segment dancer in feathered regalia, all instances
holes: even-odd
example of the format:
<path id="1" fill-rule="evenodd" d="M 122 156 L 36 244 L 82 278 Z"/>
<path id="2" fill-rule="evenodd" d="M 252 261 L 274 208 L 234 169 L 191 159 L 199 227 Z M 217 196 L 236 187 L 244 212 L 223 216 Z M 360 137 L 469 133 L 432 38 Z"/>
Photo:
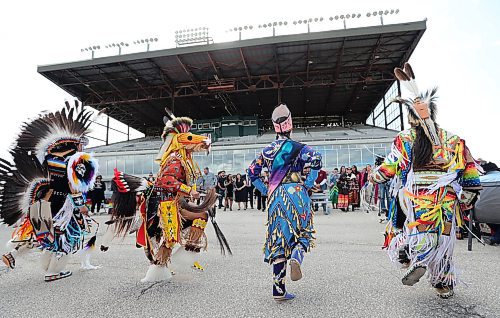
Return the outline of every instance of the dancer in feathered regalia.
<path id="1" fill-rule="evenodd" d="M 379 183 L 391 180 L 391 191 L 393 198 L 390 206 L 389 221 L 386 233 L 386 247 L 392 260 L 397 261 L 409 267 L 402 280 L 403 284 L 411 286 L 418 282 L 426 273 L 431 283 L 441 298 L 451 297 L 457 281 L 456 269 L 453 260 L 453 254 L 456 238 L 455 231 L 462 222 L 461 210 L 471 208 L 481 188 L 477 166 L 463 139 L 439 127 L 436 123 L 436 89 L 422 93 L 418 90 L 413 71 L 407 62 L 403 69 L 395 68 L 396 78 L 413 94 L 410 99 L 397 98 L 395 101 L 406 104 L 411 128 L 398 134 L 392 146 L 392 150 L 383 163 L 372 173 L 371 180 Z"/>
<path id="2" fill-rule="evenodd" d="M 287 300 L 294 299 L 294 295 L 286 291 L 285 281 L 287 268 L 287 261 L 290 260 L 291 278 L 294 282 L 302 278 L 301 266 L 305 252 L 310 250 L 314 240 L 313 215 L 311 208 L 311 200 L 307 191 L 312 188 L 321 168 L 321 154 L 308 146 L 292 140 L 290 136 L 293 127 L 291 114 L 286 105 L 281 104 L 273 111 L 272 119 L 277 135 L 277 139 L 264 149 L 252 163 L 249 167 L 249 175 L 256 188 L 263 194 L 268 195 L 268 226 L 264 250 L 265 256 L 264 260 L 273 266 L 273 297 L 277 300 Z M 260 178 L 263 167 L 270 171 L 269 188 L 264 184 Z M 312 169 L 303 183 L 300 174 L 306 164 Z"/>
<path id="3" fill-rule="evenodd" d="M 154 185 L 142 178 L 125 174 L 115 170 L 113 185 L 115 189 L 113 196 L 114 212 L 111 220 L 114 224 L 114 231 L 116 235 L 123 235 L 128 233 L 135 218 L 136 209 L 141 213 L 141 224 L 136 235 L 136 242 L 139 247 L 143 247 L 150 264 L 147 274 L 142 281 L 155 281 L 168 280 L 171 276 L 171 272 L 168 268 L 173 248 L 179 244 L 183 247 L 178 252 L 192 255 L 207 248 L 207 240 L 204 231 L 209 217 L 213 225 L 223 254 L 227 250 L 231 252 L 226 240 L 215 221 L 215 211 L 211 208 L 215 203 L 217 196 L 212 188 L 206 195 L 204 201 L 199 205 L 187 202 L 188 198 L 198 199 L 201 195 L 196 189 L 196 182 L 202 174 L 192 156 L 192 152 L 203 151 L 210 151 L 211 141 L 209 137 L 194 134 L 190 132 L 192 120 L 186 117 L 177 118 L 167 110 L 171 119 L 164 118 L 165 126 L 162 136 L 163 144 L 156 159 L 160 166 Z"/>
<path id="4" fill-rule="evenodd" d="M 97 161 L 89 154 L 81 151 L 86 143 L 85 135 L 91 122 L 92 111 L 83 110 L 83 106 L 66 104 L 66 108 L 54 113 L 44 113 L 34 120 L 23 124 L 21 131 L 10 152 L 13 158 L 13 163 L 0 158 L 0 182 L 3 186 L 0 190 L 0 219 L 9 226 L 15 225 L 18 221 L 22 222 L 13 233 L 11 242 L 14 246 L 12 250 L 1 257 L 3 261 L 11 270 L 15 268 L 17 255 L 30 248 L 37 247 L 44 251 L 42 258 L 43 265 L 46 271 L 45 281 L 51 281 L 70 276 L 71 272 L 64 269 L 68 259 L 67 255 L 92 246 L 95 241 L 95 236 L 85 242 L 85 237 L 91 233 L 91 221 L 88 217 L 85 202 L 85 194 L 93 185 L 98 167 Z"/>

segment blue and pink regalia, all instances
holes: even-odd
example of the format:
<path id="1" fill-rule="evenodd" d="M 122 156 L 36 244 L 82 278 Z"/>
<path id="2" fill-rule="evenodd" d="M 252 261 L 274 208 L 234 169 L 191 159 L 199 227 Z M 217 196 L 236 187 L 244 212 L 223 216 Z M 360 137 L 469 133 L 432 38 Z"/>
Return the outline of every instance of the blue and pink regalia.
<path id="1" fill-rule="evenodd" d="M 273 120 L 278 138 L 263 150 L 251 164 L 249 168 L 249 175 L 253 183 L 258 190 L 268 195 L 268 202 L 267 206 L 268 216 L 266 240 L 264 250 L 264 261 L 273 265 L 274 278 L 273 289 L 273 297 L 278 300 L 293 299 L 294 295 L 286 292 L 285 283 L 287 261 L 290 261 L 291 273 L 291 280 L 297 280 L 302 277 L 301 266 L 304 255 L 313 246 L 314 238 L 313 215 L 311 207 L 311 200 L 307 191 L 312 187 L 321 167 L 321 154 L 308 146 L 292 140 L 289 138 L 292 128 L 291 115 L 286 105 L 279 105 L 273 113 Z M 267 188 L 260 178 L 261 173 L 265 167 L 269 172 L 269 185 Z M 310 166 L 311 170 L 303 179 L 301 175 L 305 166 Z"/>

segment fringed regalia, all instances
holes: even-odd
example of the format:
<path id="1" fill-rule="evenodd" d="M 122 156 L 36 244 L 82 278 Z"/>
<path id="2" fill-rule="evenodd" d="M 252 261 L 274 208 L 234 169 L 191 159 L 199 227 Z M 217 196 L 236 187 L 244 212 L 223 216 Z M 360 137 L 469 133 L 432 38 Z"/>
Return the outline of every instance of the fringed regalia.
<path id="1" fill-rule="evenodd" d="M 297 280 L 301 278 L 300 267 L 304 252 L 310 250 L 314 242 L 313 212 L 311 208 L 311 200 L 307 190 L 312 188 L 321 168 L 321 155 L 308 146 L 287 138 L 283 133 L 291 132 L 291 115 L 285 105 L 280 105 L 273 114 L 273 121 L 280 137 L 265 148 L 249 166 L 249 176 L 257 189 L 262 193 L 267 193 L 268 198 L 267 209 L 268 214 L 266 240 L 264 247 L 264 261 L 273 265 L 275 274 L 273 294 L 276 299 L 287 299 L 292 296 L 285 291 L 284 281 L 287 260 L 292 260 L 292 280 Z M 259 177 L 264 167 L 270 172 L 268 189 Z M 301 172 L 306 164 L 311 167 L 311 171 L 307 176 L 305 182 L 301 182 Z M 276 118 L 284 117 L 284 121 L 276 123 Z M 293 268 L 297 269 L 295 274 Z"/>
<path id="2" fill-rule="evenodd" d="M 395 139 L 390 153 L 382 164 L 377 168 L 372 176 L 373 180 L 380 183 L 392 179 L 390 192 L 392 196 L 384 245 L 387 249 L 391 260 L 402 263 L 409 268 L 403 279 L 404 285 L 414 285 L 426 272 L 430 282 L 442 298 L 452 297 L 457 280 L 457 273 L 453 259 L 453 252 L 456 239 L 456 229 L 462 225 L 462 209 L 470 209 L 480 188 L 478 168 L 463 139 L 440 128 L 435 123 L 435 89 L 425 94 L 415 94 L 415 99 L 411 101 L 397 99 L 408 106 L 411 129 L 399 133 Z M 423 164 L 417 164 L 418 143 L 429 142 L 429 159 Z M 407 64 L 404 71 L 397 68 L 408 77 L 407 81 L 413 81 L 414 77 L 411 67 Z"/>
<path id="3" fill-rule="evenodd" d="M 321 167 L 321 155 L 308 146 L 288 139 L 278 139 L 264 149 L 249 167 L 250 177 L 254 183 L 258 178 L 263 168 L 267 168 L 270 172 L 267 209 L 268 215 L 266 242 L 264 248 L 264 261 L 272 264 L 274 260 L 282 258 L 289 259 L 293 248 L 300 242 L 305 251 L 309 251 L 314 242 L 313 213 L 311 209 L 311 201 L 308 191 L 314 184 L 318 172 Z M 305 182 L 301 184 L 300 174 L 306 163 L 311 164 L 311 170 Z"/>
<path id="4" fill-rule="evenodd" d="M 337 180 L 338 194 L 338 202 L 337 207 L 340 209 L 347 210 L 349 206 L 349 182 L 346 174 L 342 173 L 339 177 L 338 182 Z"/>
<path id="5" fill-rule="evenodd" d="M 201 175 L 199 168 L 192 158 L 192 151 L 208 151 L 211 144 L 209 137 L 189 133 L 193 121 L 185 117 L 177 118 L 171 114 L 172 120 L 165 119 L 165 128 L 162 137 L 164 142 L 157 157 L 160 167 L 157 177 L 154 183 L 149 182 L 145 179 L 125 174 L 116 170 L 112 185 L 114 189 L 113 199 L 114 209 L 111 223 L 115 223 L 114 233 L 119 235 L 128 233 L 135 218 L 136 209 L 140 212 L 140 225 L 136 234 L 136 242 L 138 247 L 143 247 L 151 265 L 143 281 L 156 281 L 169 279 L 170 273 L 167 268 L 171 258 L 173 248 L 179 243 L 185 251 L 197 253 L 207 248 L 207 241 L 204 230 L 210 217 L 223 254 L 231 251 L 225 238 L 215 221 L 215 212 L 211 208 L 215 203 L 217 196 L 214 189 L 209 191 L 200 205 L 196 205 L 188 202 L 189 196 L 198 194 L 195 184 Z"/>
<path id="6" fill-rule="evenodd" d="M 50 281 L 69 276 L 71 272 L 63 270 L 65 264 L 62 260 L 63 256 L 73 253 L 84 248 L 90 248 L 95 241 L 95 236 L 84 243 L 85 236 L 91 234 L 91 220 L 88 216 L 85 204 L 85 194 L 93 187 L 98 167 L 97 161 L 92 155 L 82 152 L 93 112 L 85 110 L 77 102 L 74 107 L 66 103 L 66 107 L 56 113 L 44 113 L 34 120 L 24 123 L 20 133 L 10 152 L 13 158 L 13 164 L 2 159 L 0 165 L 0 180 L 3 184 L 0 194 L 1 207 L 0 216 L 3 222 L 11 226 L 22 220 L 21 225 L 14 231 L 11 242 L 15 245 L 12 251 L 3 255 L 3 262 L 11 268 L 15 268 L 15 256 L 28 247 L 37 247 L 44 251 L 53 253 L 44 266 L 46 270 L 45 280 Z"/>

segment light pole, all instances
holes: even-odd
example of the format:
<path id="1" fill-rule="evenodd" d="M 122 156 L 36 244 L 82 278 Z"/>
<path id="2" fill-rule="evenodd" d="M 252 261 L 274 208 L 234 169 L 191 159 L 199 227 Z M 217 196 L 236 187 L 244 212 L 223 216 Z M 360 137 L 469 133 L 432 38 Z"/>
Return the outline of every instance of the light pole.
<path id="1" fill-rule="evenodd" d="M 118 55 L 121 55 L 123 46 L 124 47 L 128 47 L 129 45 L 130 44 L 123 42 L 119 42 L 121 43 L 112 43 L 105 46 L 105 48 L 111 48 L 118 47 Z"/>
<path id="2" fill-rule="evenodd" d="M 368 17 L 372 17 L 370 16 L 376 17 L 377 15 L 380 17 L 380 21 L 381 25 L 385 25 L 384 24 L 383 16 L 395 14 L 397 14 L 399 13 L 399 9 L 390 9 L 392 10 L 388 10 L 382 11 L 383 10 L 377 11 L 369 12 L 365 15 Z"/>
<path id="3" fill-rule="evenodd" d="M 150 48 L 150 44 L 152 44 L 154 42 L 158 42 L 158 38 L 154 37 L 155 38 L 151 37 L 152 38 L 146 38 L 137 40 L 132 43 L 135 45 L 141 45 L 146 44 L 146 51 L 149 52 Z"/>
<path id="4" fill-rule="evenodd" d="M 240 41 L 242 38 L 242 32 L 245 31 L 249 31 L 253 29 L 253 26 L 251 25 L 244 25 L 246 26 L 241 26 L 232 28 L 226 31 L 227 32 L 238 32 L 239 38 Z"/>
<path id="5" fill-rule="evenodd" d="M 343 26 L 345 30 L 347 28 L 346 24 L 346 20 L 351 19 L 360 18 L 361 16 L 361 14 L 357 13 L 353 13 L 351 14 L 345 14 L 332 16 L 328 19 L 331 21 L 336 20 L 336 21 L 340 19 L 341 20 L 343 21 Z"/>
<path id="6" fill-rule="evenodd" d="M 323 17 L 317 17 L 315 18 L 310 18 L 302 20 L 301 19 L 293 21 L 294 26 L 295 25 L 299 24 L 300 25 L 302 24 L 307 25 L 307 33 L 310 33 L 310 24 L 314 23 L 323 22 Z"/>
<path id="7" fill-rule="evenodd" d="M 85 52 L 90 51 L 91 53 L 91 58 L 94 59 L 95 55 L 94 56 L 95 52 L 95 51 L 100 50 L 100 45 L 96 45 L 87 47 L 81 49 L 81 52 Z"/>

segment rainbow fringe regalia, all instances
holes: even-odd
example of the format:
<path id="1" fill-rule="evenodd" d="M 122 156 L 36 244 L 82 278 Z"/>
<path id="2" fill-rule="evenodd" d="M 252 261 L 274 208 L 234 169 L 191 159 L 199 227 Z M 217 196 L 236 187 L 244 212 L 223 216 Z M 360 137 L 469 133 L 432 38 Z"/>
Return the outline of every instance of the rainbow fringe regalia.
<path id="1" fill-rule="evenodd" d="M 412 152 L 416 136 L 415 127 L 398 134 L 392 146 L 391 152 L 380 167 L 373 173 L 374 182 L 386 182 L 391 179 L 391 201 L 384 247 L 387 248 L 389 256 L 392 261 L 404 263 L 409 266 L 409 272 L 418 268 L 426 269 L 431 285 L 436 286 L 455 286 L 457 279 L 457 273 L 453 260 L 453 252 L 456 239 L 455 232 L 462 224 L 461 210 L 470 208 L 476 194 L 481 188 L 478 169 L 464 141 L 457 136 L 439 128 L 437 132 L 441 146 L 434 148 L 431 163 L 422 168 L 414 168 Z"/>

